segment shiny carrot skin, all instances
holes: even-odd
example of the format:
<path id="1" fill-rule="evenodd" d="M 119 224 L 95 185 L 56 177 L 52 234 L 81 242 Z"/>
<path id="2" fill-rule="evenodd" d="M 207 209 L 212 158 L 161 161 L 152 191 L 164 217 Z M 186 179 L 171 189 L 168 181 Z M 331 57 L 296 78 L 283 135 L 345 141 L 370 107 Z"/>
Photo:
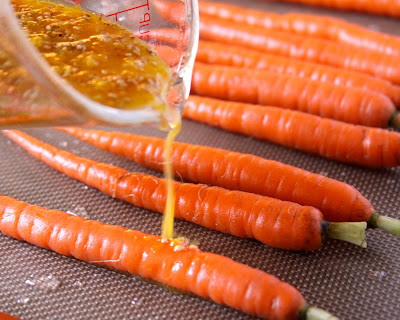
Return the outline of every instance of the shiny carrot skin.
<path id="1" fill-rule="evenodd" d="M 320 248 L 328 225 L 322 218 L 321 212 L 317 209 L 241 191 L 232 191 L 217 187 L 209 187 L 202 185 L 174 182 L 176 197 L 176 218 L 187 220 L 208 228 L 246 238 L 254 238 L 272 247 L 290 250 L 314 250 Z M 22 132 L 16 131 L 4 131 L 7 136 L 34 156 L 53 168 L 76 180 L 98 189 L 107 195 L 159 213 L 164 213 L 167 194 L 167 185 L 165 180 L 147 174 L 135 173 L 110 165 L 79 157 L 73 154 L 44 143 Z"/>
<path id="2" fill-rule="evenodd" d="M 400 0 L 367 0 L 369 1 L 357 0 L 352 1 L 346 0 L 338 0 L 334 1 L 330 0 L 285 0 L 285 1 L 315 6 L 319 6 L 337 9 L 342 10 L 350 10 L 370 13 L 375 14 L 386 15 L 396 17 L 400 17 Z"/>
<path id="3" fill-rule="evenodd" d="M 337 67 L 371 74 L 390 81 L 396 84 L 400 84 L 400 66 L 398 62 L 398 57 L 367 50 L 329 40 L 318 39 L 272 30 L 267 30 L 232 22 L 203 15 L 200 20 L 200 39 L 232 44 L 239 45 L 243 47 L 257 50 L 268 53 L 285 56 L 302 60 L 331 65 Z"/>
<path id="4" fill-rule="evenodd" d="M 381 94 L 356 88 L 351 88 L 313 80 L 260 70 L 196 63 L 193 71 L 191 92 L 196 95 L 207 96 L 222 99 L 264 105 L 268 105 L 300 111 L 350 123 L 368 126 L 385 128 L 389 126 L 396 115 L 396 110 L 390 99 Z"/>
<path id="5" fill-rule="evenodd" d="M 323 156 L 330 159 L 372 167 L 395 167 L 400 165 L 400 133 L 374 128 L 353 125 L 303 113 L 271 107 L 262 107 L 254 105 L 230 102 L 192 96 L 186 103 L 183 116 L 189 119 L 209 124 L 216 127 L 270 141 L 282 145 Z"/>
<path id="6" fill-rule="evenodd" d="M 255 50 L 247 49 L 237 46 L 201 40 L 200 42 L 196 58 L 198 62 L 245 68 L 259 69 L 304 78 L 350 87 L 354 87 L 379 92 L 389 97 L 396 106 L 400 107 L 400 86 L 393 85 L 388 81 L 366 74 L 337 68 L 328 66 L 289 58 L 270 54 L 266 54 Z"/>
<path id="7" fill-rule="evenodd" d="M 292 12 L 285 14 L 281 14 L 245 8 L 224 3 L 200 1 L 199 6 L 200 14 L 211 16 L 241 24 L 246 24 L 263 28 L 270 30 L 282 31 L 300 35 L 314 37 L 336 41 L 391 55 L 400 55 L 400 38 L 383 33 L 374 31 L 356 24 L 350 23 L 344 20 L 326 16 Z M 164 13 L 170 15 L 172 11 L 168 11 Z M 164 10 L 169 9 L 165 7 Z"/>
<path id="8" fill-rule="evenodd" d="M 56 210 L 50 210 L 23 202 L 4 196 L 0 196 L 0 231 L 9 236 L 67 256 L 71 256 L 84 261 L 97 263 L 154 280 L 169 286 L 192 293 L 250 314 L 265 318 L 278 320 L 299 319 L 302 311 L 308 307 L 300 292 L 291 286 L 264 272 L 233 261 L 223 256 L 205 252 L 177 241 L 164 241 L 159 237 L 113 225 L 109 225 L 75 216 Z"/>
<path id="9" fill-rule="evenodd" d="M 263 195 L 314 207 L 320 209 L 326 220 L 339 222 L 354 221 L 369 221 L 374 209 L 370 202 L 352 186 L 330 178 L 275 161 L 248 154 L 244 154 L 221 149 L 178 142 L 174 142 L 172 153 L 172 164 L 176 172 L 176 176 L 190 181 L 214 185 L 233 190 L 240 190 Z M 57 128 L 99 148 L 120 156 L 128 158 L 146 167 L 159 171 L 163 171 L 163 157 L 165 141 L 162 139 L 118 132 L 110 132 L 99 130 L 91 130 L 80 128 L 61 127 Z M 202 107 L 201 102 L 205 105 L 205 113 L 209 109 L 207 105 L 213 103 L 211 99 L 202 99 L 192 96 L 188 99 L 185 115 L 193 109 Z M 270 115 L 278 114 L 279 109 L 272 108 Z M 271 121 L 277 121 L 276 115 Z M 277 131 L 276 136 L 281 135 Z"/>

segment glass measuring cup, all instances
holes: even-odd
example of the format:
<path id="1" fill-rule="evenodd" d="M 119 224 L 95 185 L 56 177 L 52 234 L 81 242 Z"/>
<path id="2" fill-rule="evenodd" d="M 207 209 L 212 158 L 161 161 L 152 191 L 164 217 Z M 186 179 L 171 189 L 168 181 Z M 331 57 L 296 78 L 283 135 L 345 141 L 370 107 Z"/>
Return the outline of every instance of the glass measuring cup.
<path id="1" fill-rule="evenodd" d="M 123 110 L 104 105 L 92 100 L 75 89 L 54 71 L 27 37 L 20 25 L 9 0 L 0 0 L 0 70 L 0 127 L 40 126 L 70 124 L 103 123 L 117 125 L 167 122 L 178 116 L 183 107 L 184 100 L 189 94 L 192 71 L 198 43 L 198 7 L 197 0 L 54 0 L 51 1 L 69 5 L 78 5 L 86 10 L 98 13 L 121 25 L 155 48 L 168 48 L 168 59 L 173 75 L 173 82 L 166 98 L 168 106 L 167 111 L 163 115 L 148 104 L 139 109 Z M 179 21 L 160 15 L 156 7 L 161 4 L 173 5 L 177 14 L 181 15 Z M 156 35 L 163 31 L 173 32 L 174 36 L 162 38 Z"/>

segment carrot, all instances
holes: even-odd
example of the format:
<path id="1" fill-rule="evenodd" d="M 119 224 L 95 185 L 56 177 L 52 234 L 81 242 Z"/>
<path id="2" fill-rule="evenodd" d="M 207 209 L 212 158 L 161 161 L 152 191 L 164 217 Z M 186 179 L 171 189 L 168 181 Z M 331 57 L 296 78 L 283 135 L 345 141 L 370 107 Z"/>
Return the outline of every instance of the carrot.
<path id="1" fill-rule="evenodd" d="M 156 9 L 158 14 L 165 20 L 169 21 L 176 25 L 178 25 L 184 27 L 186 18 L 185 6 L 182 5 L 182 3 L 173 2 L 166 0 L 153 0 L 153 3 Z"/>
<path id="2" fill-rule="evenodd" d="M 387 54 L 400 56 L 400 38 L 383 33 L 374 31 L 358 25 L 339 19 L 327 16 L 291 12 L 286 14 L 281 14 L 250 9 L 240 6 L 236 6 L 224 3 L 200 1 L 199 10 L 201 15 L 206 15 L 218 18 L 232 21 L 241 25 L 245 24 L 267 29 L 271 30 L 282 31 L 305 36 L 309 36 L 336 41 L 367 49 L 376 51 Z M 168 7 L 164 6 L 165 15 L 171 15 Z"/>
<path id="3" fill-rule="evenodd" d="M 206 41 L 200 41 L 196 59 L 199 62 L 246 68 L 250 68 L 263 70 L 320 81 L 348 87 L 354 87 L 379 92 L 389 97 L 396 106 L 400 107 L 400 86 L 393 85 L 388 81 L 371 76 L 366 74 L 353 71 L 349 71 L 324 65 L 301 61 L 294 59 L 269 54 L 265 54 L 258 51 L 243 48 L 238 46 Z"/>
<path id="4" fill-rule="evenodd" d="M 72 119 L 72 114 L 68 110 L 60 109 L 55 108 L 50 106 L 35 106 L 35 114 L 33 114 L 32 106 L 16 105 L 9 105 L 5 107 L 1 107 L 0 112 L 0 125 L 2 128 L 11 127 L 15 127 L 15 124 L 30 123 L 30 126 L 34 126 L 36 123 L 36 126 L 43 125 L 43 123 L 57 123 L 69 122 L 65 119 Z M 1 97 L 1 91 L 0 94 Z"/>
<path id="5" fill-rule="evenodd" d="M 0 312 L 0 320 L 21 320 L 17 318 L 7 314 Z"/>
<path id="6" fill-rule="evenodd" d="M 184 117 L 216 126 L 235 132 L 241 133 L 320 155 L 331 159 L 373 167 L 394 167 L 400 164 L 400 133 L 392 132 L 385 130 L 352 125 L 307 114 L 270 107 L 262 107 L 254 105 L 224 102 L 219 100 L 196 97 L 192 96 L 185 106 Z"/>
<path id="7" fill-rule="evenodd" d="M 375 92 L 370 92 L 362 89 L 346 87 L 298 77 L 269 72 L 264 70 L 252 70 L 241 68 L 196 63 L 193 71 L 191 92 L 194 94 L 229 100 L 281 107 L 305 112 L 350 123 L 383 128 L 397 124 L 393 121 L 399 117 L 392 102 L 387 97 Z"/>
<path id="8" fill-rule="evenodd" d="M 183 33 L 178 29 L 166 28 L 163 28 L 159 29 L 153 29 L 149 34 L 149 39 L 157 45 L 163 45 L 172 46 L 182 45 L 182 39 Z"/>
<path id="9" fill-rule="evenodd" d="M 162 45 L 158 46 L 153 46 L 158 55 L 172 68 L 174 68 L 178 65 L 180 61 L 180 57 L 177 54 L 177 49 L 171 47 L 169 46 Z"/>
<path id="10" fill-rule="evenodd" d="M 278 162 L 247 154 L 232 152 L 226 150 L 182 143 L 174 142 L 171 161 L 178 177 L 191 181 L 220 186 L 225 188 L 250 192 L 314 207 L 320 209 L 327 221 L 367 221 L 370 227 L 381 227 L 376 224 L 377 220 L 384 221 L 388 218 L 378 216 L 370 202 L 352 186 L 330 178 Z M 152 137 L 147 137 L 124 133 L 64 127 L 59 129 L 102 149 L 130 159 L 149 168 L 162 171 L 163 165 L 164 140 Z M 249 122 L 253 119 L 258 119 L 252 126 L 256 126 L 266 118 L 261 116 L 266 115 L 272 117 L 266 125 L 271 124 L 272 128 L 269 132 L 270 140 L 279 141 L 286 138 L 287 134 L 277 127 L 292 129 L 299 128 L 299 132 L 305 131 L 307 125 L 317 118 L 296 112 L 293 116 L 300 116 L 302 121 L 295 126 L 284 118 L 279 118 L 279 114 L 287 114 L 291 112 L 274 108 L 259 108 L 264 111 L 258 117 L 257 109 L 250 106 L 247 113 L 242 116 L 250 115 Z M 199 98 L 191 96 L 188 101 L 184 113 L 187 118 L 195 109 L 201 112 L 213 114 L 218 102 L 211 99 Z M 369 146 L 365 144 L 365 152 L 372 151 L 377 142 L 376 138 L 379 133 L 388 141 L 395 142 L 395 133 L 374 129 L 369 129 L 365 132 L 366 140 L 371 142 Z M 389 144 L 380 149 L 375 148 L 374 151 L 398 152 L 398 161 L 400 156 L 400 135 L 397 133 L 397 144 Z M 347 133 L 351 127 L 354 131 L 352 136 L 356 141 L 363 133 L 358 131 L 363 128 L 346 125 Z M 376 159 L 391 159 L 388 155 L 376 155 Z M 400 236 L 400 225 L 394 221 L 393 226 L 397 225 L 397 235 Z M 229 103 L 219 102 L 221 111 Z M 361 145 L 353 144 L 350 150 L 361 148 Z M 365 154 L 365 159 L 369 158 L 372 154 Z M 239 113 L 240 104 L 235 107 Z M 348 140 L 344 140 L 347 145 L 351 145 Z M 302 142 L 302 136 L 297 139 Z M 317 136 L 317 143 L 321 139 Z M 340 128 L 340 123 L 335 122 Z M 240 115 L 235 119 L 240 119 Z"/>
<path id="11" fill-rule="evenodd" d="M 324 238 L 340 238 L 365 247 L 365 237 L 362 233 L 367 224 L 339 223 L 329 223 L 323 220 L 321 212 L 313 207 L 305 206 L 240 191 L 232 191 L 217 187 L 174 182 L 173 186 L 176 196 L 176 217 L 185 220 L 196 223 L 205 227 L 245 238 L 254 238 L 272 247 L 290 250 L 315 250 L 321 247 Z M 167 197 L 167 184 L 165 180 L 150 175 L 138 173 L 132 173 L 120 168 L 80 157 L 44 143 L 22 132 L 8 130 L 5 134 L 35 157 L 41 160 L 53 168 L 72 178 L 98 189 L 107 195 L 159 213 L 163 213 Z M 350 236 L 339 236 L 344 232 Z"/>
<path id="12" fill-rule="evenodd" d="M 334 1 L 330 0 L 285 0 L 285 1 L 305 4 L 308 5 L 320 6 L 342 10 L 350 10 L 370 13 L 375 14 L 386 15 L 396 17 L 400 17 L 400 0 L 393 0 L 389 1 L 385 0 L 367 0 L 369 1 L 357 0 L 353 1 L 345 0 Z"/>
<path id="13" fill-rule="evenodd" d="M 9 236 L 64 255 L 73 257 L 88 262 L 96 263 L 141 276 L 184 291 L 190 292 L 219 303 L 259 317 L 278 320 L 297 319 L 316 319 L 310 316 L 319 309 L 308 306 L 300 292 L 293 287 L 264 272 L 236 262 L 224 256 L 205 252 L 182 241 L 161 239 L 160 237 L 113 225 L 109 225 L 75 216 L 56 210 L 51 210 L 36 206 L 5 196 L 0 196 L 0 231 Z M 325 312 L 321 311 L 324 316 L 317 319 L 336 319 Z"/>
<path id="14" fill-rule="evenodd" d="M 256 27 L 244 25 L 208 16 L 203 15 L 200 20 L 200 39 L 205 40 L 234 44 L 244 47 L 270 53 L 308 61 L 320 63 L 371 74 L 390 81 L 396 84 L 400 84 L 400 66 L 398 62 L 399 57 L 383 54 L 328 40 L 316 39 L 273 30 L 267 30 Z"/>

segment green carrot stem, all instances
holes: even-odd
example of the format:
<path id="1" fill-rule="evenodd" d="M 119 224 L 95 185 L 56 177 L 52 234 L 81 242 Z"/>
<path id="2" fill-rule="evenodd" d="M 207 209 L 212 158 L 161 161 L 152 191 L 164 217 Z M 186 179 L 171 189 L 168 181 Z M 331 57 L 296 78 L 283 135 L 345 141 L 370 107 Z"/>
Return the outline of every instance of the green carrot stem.
<path id="1" fill-rule="evenodd" d="M 371 217 L 369 221 L 369 226 L 373 228 L 378 228 L 383 230 L 400 238 L 400 221 L 396 219 L 385 216 L 380 216 L 379 214 L 375 213 L 374 213 Z"/>
<path id="2" fill-rule="evenodd" d="M 367 222 L 353 222 L 333 223 L 329 223 L 326 233 L 326 236 L 329 238 L 341 240 L 346 241 L 359 246 L 366 248 L 367 246 L 365 231 L 367 226 Z"/>

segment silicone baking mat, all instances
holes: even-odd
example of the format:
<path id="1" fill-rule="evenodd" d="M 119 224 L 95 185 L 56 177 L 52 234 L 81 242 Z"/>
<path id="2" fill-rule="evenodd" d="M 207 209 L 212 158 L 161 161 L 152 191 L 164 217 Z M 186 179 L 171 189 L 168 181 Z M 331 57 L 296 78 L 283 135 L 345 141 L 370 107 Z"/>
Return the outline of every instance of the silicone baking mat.
<path id="1" fill-rule="evenodd" d="M 0 310 L 25 320 L 88 319 L 191 319 L 195 320 L 218 319 L 256 319 L 250 316 L 199 298 L 178 293 L 144 281 L 133 276 L 79 261 L 73 258 L 62 256 L 0 234 Z M 181 221 L 175 221 L 177 234 L 199 242 L 201 249 L 227 256 L 237 261 L 272 274 L 298 288 L 310 303 L 330 311 L 342 319 L 400 319 L 400 240 L 379 230 L 367 231 L 368 249 L 363 249 L 338 241 L 328 241 L 319 251 L 294 253 L 270 248 L 256 241 L 242 239 Z M 34 204 L 50 208 L 73 212 L 104 223 L 120 225 L 153 234 L 160 234 L 161 216 L 108 197 L 96 190 L 72 180 L 34 159 L 0 133 L 0 193 Z M 185 121 L 178 141 L 212 146 L 255 155 L 284 162 L 352 184 L 370 200 L 378 211 L 400 219 L 400 169 L 368 169 L 338 163 L 247 137 L 226 132 L 190 121 Z M 29 133 L 47 142 L 85 157 L 116 165 L 132 171 L 138 171 L 161 175 L 122 158 L 97 149 L 66 134 L 49 129 L 29 129 Z M 280 12 L 297 11 L 334 15 L 383 31 L 400 34 L 400 22 L 393 19 L 353 13 L 342 13 L 326 10 L 266 1 L 246 1 L 244 6 Z M 119 130 L 163 137 L 164 134 L 152 128 L 138 127 Z"/>

